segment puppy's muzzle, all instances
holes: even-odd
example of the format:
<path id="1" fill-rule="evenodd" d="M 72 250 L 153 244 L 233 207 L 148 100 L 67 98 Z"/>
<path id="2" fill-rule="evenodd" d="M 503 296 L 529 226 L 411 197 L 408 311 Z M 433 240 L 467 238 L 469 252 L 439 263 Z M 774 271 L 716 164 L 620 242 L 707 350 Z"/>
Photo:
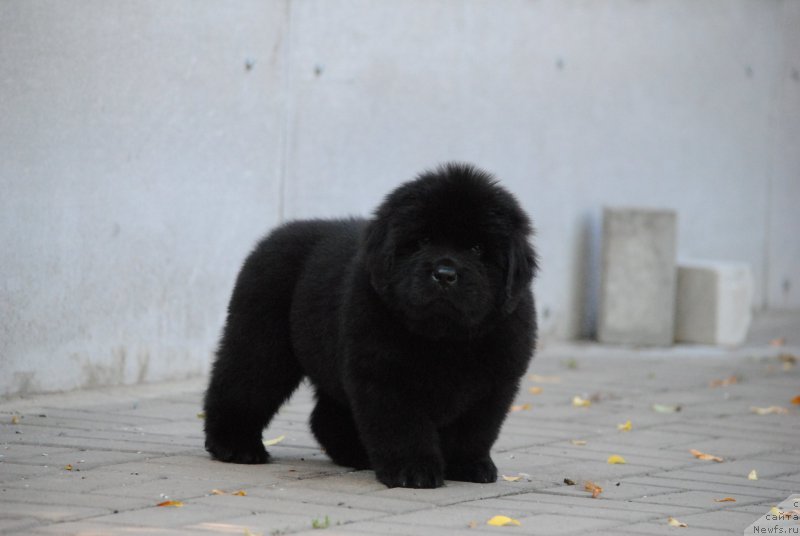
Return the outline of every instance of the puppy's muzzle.
<path id="1" fill-rule="evenodd" d="M 453 262 L 448 259 L 438 261 L 432 273 L 432 277 L 441 287 L 445 288 L 453 286 L 457 283 L 459 277 L 458 272 Z"/>

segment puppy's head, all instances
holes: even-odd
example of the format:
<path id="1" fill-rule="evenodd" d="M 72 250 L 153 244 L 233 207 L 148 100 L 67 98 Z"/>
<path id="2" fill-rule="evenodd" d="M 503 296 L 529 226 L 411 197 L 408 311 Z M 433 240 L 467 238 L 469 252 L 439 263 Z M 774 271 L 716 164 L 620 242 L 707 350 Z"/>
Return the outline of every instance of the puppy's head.
<path id="1" fill-rule="evenodd" d="M 379 207 L 366 231 L 364 247 L 366 264 L 373 287 L 387 305 L 402 317 L 412 331 L 431 338 L 468 338 L 479 331 L 490 316 L 511 314 L 526 291 L 536 270 L 536 258 L 528 239 L 531 232 L 530 221 L 512 195 L 498 185 L 489 174 L 468 165 L 448 164 L 404 184 L 391 193 Z"/>

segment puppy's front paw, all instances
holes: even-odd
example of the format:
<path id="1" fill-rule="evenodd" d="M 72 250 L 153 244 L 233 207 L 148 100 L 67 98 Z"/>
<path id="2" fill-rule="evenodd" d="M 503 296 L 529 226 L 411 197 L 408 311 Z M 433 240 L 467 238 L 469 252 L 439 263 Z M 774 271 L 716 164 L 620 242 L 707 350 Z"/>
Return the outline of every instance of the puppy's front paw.
<path id="1" fill-rule="evenodd" d="M 443 473 L 441 464 L 435 462 L 425 461 L 415 461 L 384 468 L 377 471 L 376 474 L 379 481 L 390 488 L 395 487 L 418 488 L 435 488 L 443 486 Z"/>
<path id="2" fill-rule="evenodd" d="M 497 468 L 489 456 L 470 462 L 448 464 L 445 474 L 448 480 L 481 483 L 489 483 L 497 481 Z"/>
<path id="3" fill-rule="evenodd" d="M 270 457 L 263 444 L 260 439 L 256 440 L 229 440 L 221 441 L 208 436 L 205 443 L 206 450 L 216 459 L 225 462 L 243 464 L 263 464 L 268 462 Z"/>

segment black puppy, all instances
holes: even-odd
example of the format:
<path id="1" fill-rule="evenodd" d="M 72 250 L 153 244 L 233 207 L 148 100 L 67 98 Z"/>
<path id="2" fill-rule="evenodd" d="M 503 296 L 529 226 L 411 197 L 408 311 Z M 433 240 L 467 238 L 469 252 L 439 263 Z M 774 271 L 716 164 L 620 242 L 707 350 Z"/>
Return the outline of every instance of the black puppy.
<path id="1" fill-rule="evenodd" d="M 237 279 L 205 400 L 206 449 L 218 460 L 239 463 L 266 463 L 269 458 L 261 439 L 262 430 L 306 375 L 316 390 L 316 405 L 310 419 L 313 433 L 335 463 L 360 469 L 372 468 L 384 485 L 420 488 L 440 487 L 445 479 L 474 482 L 494 482 L 498 472 L 489 455 L 533 352 L 537 331 L 531 284 L 537 261 L 529 241 L 530 221 L 515 199 L 488 174 L 469 165 L 449 164 L 396 188 L 369 220 L 301 221 L 284 224 L 259 243 L 247 259 Z"/>

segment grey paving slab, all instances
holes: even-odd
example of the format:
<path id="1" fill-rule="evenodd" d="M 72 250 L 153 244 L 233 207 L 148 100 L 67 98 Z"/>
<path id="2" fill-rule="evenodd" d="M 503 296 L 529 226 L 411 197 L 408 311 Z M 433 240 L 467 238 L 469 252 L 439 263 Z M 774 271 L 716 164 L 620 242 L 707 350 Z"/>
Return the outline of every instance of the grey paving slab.
<path id="1" fill-rule="evenodd" d="M 510 413 L 493 454 L 500 473 L 520 480 L 482 485 L 452 482 L 437 490 L 386 489 L 370 471 L 353 471 L 333 465 L 314 440 L 306 424 L 313 402 L 311 390 L 303 385 L 264 433 L 265 439 L 284 435 L 282 442 L 270 448 L 275 463 L 259 466 L 225 464 L 211 460 L 203 449 L 202 420 L 198 416 L 205 380 L 60 394 L 0 402 L 0 534 L 246 534 L 421 534 L 442 535 L 471 533 L 524 534 L 590 533 L 595 534 L 677 534 L 682 530 L 666 525 L 670 515 L 690 524 L 687 534 L 738 534 L 766 509 L 800 488 L 800 411 L 788 403 L 800 384 L 799 367 L 784 371 L 769 347 L 731 352 L 704 349 L 640 350 L 580 345 L 542 353 L 533 363 L 530 374 L 558 377 L 559 384 L 526 379 L 515 403 L 530 403 L 532 409 Z M 786 405 L 789 414 L 758 416 L 749 411 L 752 405 Z M 485 521 L 499 513 L 520 519 L 521 527 L 489 527 Z M 725 457 L 723 464 L 698 460 L 687 452 L 692 448 Z M 653 403 L 681 404 L 682 412 L 662 414 L 652 410 Z M 738 374 L 738 384 L 713 389 L 708 382 Z M 581 487 L 588 479 L 605 489 L 595 500 Z M 572 406 L 573 396 L 591 397 L 595 402 L 587 409 Z M 327 515 L 331 525 L 323 532 L 312 528 L 312 522 Z M 184 502 L 181 509 L 155 506 L 167 498 Z M 626 465 L 609 465 L 606 459 L 614 453 L 624 456 Z M 632 431 L 619 432 L 617 425 L 631 419 Z M 736 497 L 736 503 L 714 503 L 713 498 Z M 758 481 L 746 479 L 751 469 L 758 470 Z M 541 395 L 528 392 L 530 386 L 541 386 Z M 572 478 L 577 485 L 565 485 L 564 478 Z M 230 494 L 243 489 L 244 497 Z"/>

